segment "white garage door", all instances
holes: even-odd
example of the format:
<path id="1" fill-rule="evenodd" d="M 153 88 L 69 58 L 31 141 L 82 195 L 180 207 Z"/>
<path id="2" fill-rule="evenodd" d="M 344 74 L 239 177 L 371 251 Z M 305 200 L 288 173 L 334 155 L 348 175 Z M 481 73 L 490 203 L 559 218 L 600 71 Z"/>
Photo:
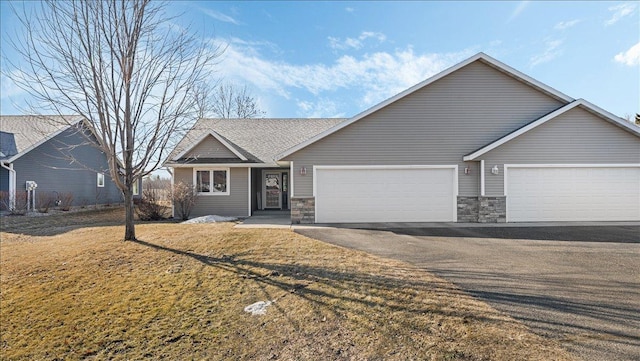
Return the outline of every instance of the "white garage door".
<path id="1" fill-rule="evenodd" d="M 640 167 L 507 167 L 507 182 L 506 186 L 507 218 L 508 222 L 531 221 L 611 221 L 640 220 Z"/>
<path id="2" fill-rule="evenodd" d="M 455 202 L 457 191 L 457 175 L 455 166 L 433 168 L 379 167 L 316 167 L 314 177 L 316 205 L 316 222 L 323 223 L 367 222 L 439 222 L 456 221 Z"/>

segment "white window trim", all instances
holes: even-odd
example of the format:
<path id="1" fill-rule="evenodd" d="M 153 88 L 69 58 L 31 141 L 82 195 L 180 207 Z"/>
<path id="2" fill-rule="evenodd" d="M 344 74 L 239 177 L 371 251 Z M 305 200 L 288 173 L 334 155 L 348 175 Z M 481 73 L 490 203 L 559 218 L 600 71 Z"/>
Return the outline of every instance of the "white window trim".
<path id="1" fill-rule="evenodd" d="M 98 171 L 97 175 L 97 179 L 96 177 L 97 183 L 97 187 L 100 188 L 104 188 L 105 186 L 105 174 L 103 173 L 99 173 Z"/>
<path id="2" fill-rule="evenodd" d="M 486 161 L 482 160 L 480 162 L 480 194 L 481 196 L 485 196 L 485 162 Z"/>
<path id="3" fill-rule="evenodd" d="M 248 184 L 247 182 L 248 195 L 247 200 L 248 198 L 248 211 L 247 216 L 250 217 L 251 217 L 252 213 L 252 206 L 251 202 L 252 198 L 251 197 L 252 193 L 251 180 L 252 182 L 251 172 L 251 168 L 247 168 L 248 173 L 247 176 Z"/>
<path id="4" fill-rule="evenodd" d="M 140 190 L 138 184 L 139 186 L 139 180 L 136 180 L 132 185 L 132 195 L 136 196 L 140 195 Z"/>
<path id="5" fill-rule="evenodd" d="M 193 168 L 193 185 L 197 188 L 197 171 L 206 171 L 210 172 L 210 181 L 213 183 L 214 178 L 213 171 L 226 171 L 226 182 L 227 186 L 226 188 L 226 192 L 199 192 L 196 194 L 203 196 L 226 196 L 230 195 L 230 190 L 231 186 L 230 181 L 230 168 L 222 168 L 216 167 L 218 168 Z"/>

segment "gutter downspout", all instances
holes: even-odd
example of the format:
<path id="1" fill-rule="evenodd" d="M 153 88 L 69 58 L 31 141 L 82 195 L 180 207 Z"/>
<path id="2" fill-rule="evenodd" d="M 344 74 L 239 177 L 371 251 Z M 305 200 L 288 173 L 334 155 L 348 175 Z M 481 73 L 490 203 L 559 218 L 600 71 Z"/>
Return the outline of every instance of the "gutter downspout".
<path id="1" fill-rule="evenodd" d="M 4 162 L 0 162 L 0 166 L 3 168 L 7 169 L 9 172 L 9 207 L 11 210 L 15 209 L 16 184 L 16 172 L 13 168 L 13 163 L 9 163 L 9 166 L 5 165 L 5 163 Z"/>
<path id="2" fill-rule="evenodd" d="M 167 171 L 171 174 L 171 194 L 174 195 L 173 194 L 175 183 L 174 176 L 175 178 L 175 170 L 171 167 L 167 167 Z M 171 203 L 171 217 L 174 218 L 175 218 L 175 206 L 172 195 Z"/>

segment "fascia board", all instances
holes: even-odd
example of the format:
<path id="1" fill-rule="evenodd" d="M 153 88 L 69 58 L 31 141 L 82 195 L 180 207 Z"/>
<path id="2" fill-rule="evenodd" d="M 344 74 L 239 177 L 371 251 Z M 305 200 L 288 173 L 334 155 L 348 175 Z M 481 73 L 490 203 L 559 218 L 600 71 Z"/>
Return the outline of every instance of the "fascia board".
<path id="1" fill-rule="evenodd" d="M 242 168 L 246 167 L 251 168 L 283 168 L 276 164 L 262 163 L 175 163 L 167 162 L 163 164 L 164 167 L 179 168 L 192 168 L 211 167 Z"/>
<path id="2" fill-rule="evenodd" d="M 539 89 L 554 96 L 566 102 L 572 102 L 574 99 L 536 80 L 513 68 L 491 57 L 481 52 L 453 66 L 448 68 L 433 76 L 388 99 L 360 113 L 352 118 L 329 129 L 277 155 L 275 160 L 280 160 L 322 139 L 359 120 L 387 106 L 412 93 L 435 82 L 468 65 L 478 60 L 481 60 L 496 68 L 529 85 Z"/>
<path id="3" fill-rule="evenodd" d="M 579 101 L 575 101 L 562 107 L 515 131 L 485 146 L 470 154 L 463 157 L 463 161 L 473 161 L 478 157 L 490 151 L 515 138 L 537 127 L 579 105 Z"/>
<path id="4" fill-rule="evenodd" d="M 625 122 L 611 113 L 604 110 L 583 99 L 579 99 L 562 107 L 551 113 L 508 135 L 499 139 L 492 143 L 470 154 L 463 157 L 463 161 L 470 161 L 475 160 L 480 156 L 519 136 L 538 126 L 543 124 L 552 119 L 576 107 L 581 106 L 587 110 L 605 119 L 609 122 L 640 137 L 640 128 Z"/>
<path id="5" fill-rule="evenodd" d="M 29 147 L 23 151 L 3 161 L 7 163 L 12 163 L 21 157 L 43 144 L 48 141 L 54 138 L 60 134 L 73 126 L 77 125 L 78 123 L 83 122 L 83 118 L 81 118 L 76 121 L 71 123 L 52 133 L 43 138 Z"/>
<path id="6" fill-rule="evenodd" d="M 245 161 L 248 160 L 245 156 L 236 149 L 217 133 L 213 131 L 204 134 L 194 142 L 193 142 L 191 147 L 187 148 L 181 153 L 174 157 L 174 161 L 181 158 L 190 151 L 192 150 L 209 136 L 213 136 L 217 140 L 230 151 L 240 159 Z"/>

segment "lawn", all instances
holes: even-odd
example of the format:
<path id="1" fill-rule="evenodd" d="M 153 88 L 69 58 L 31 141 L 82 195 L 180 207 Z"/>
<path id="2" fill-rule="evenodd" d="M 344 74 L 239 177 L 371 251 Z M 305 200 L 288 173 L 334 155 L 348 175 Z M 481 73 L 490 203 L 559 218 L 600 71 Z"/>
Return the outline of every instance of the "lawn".
<path id="1" fill-rule="evenodd" d="M 538 337 L 521 324 L 463 293 L 447 282 L 410 265 L 322 243 L 285 230 L 233 229 L 233 223 L 187 225 L 163 223 L 137 225 L 139 242 L 122 242 L 123 227 L 108 225 L 122 218 L 122 210 L 114 210 L 44 217 L 6 217 L 2 221 L 0 248 L 0 358 L 4 360 L 35 359 L 122 359 L 293 360 L 567 360 L 574 359 L 554 341 Z M 244 307 L 259 301 L 273 301 L 264 315 L 253 315 L 244 311 Z"/>

